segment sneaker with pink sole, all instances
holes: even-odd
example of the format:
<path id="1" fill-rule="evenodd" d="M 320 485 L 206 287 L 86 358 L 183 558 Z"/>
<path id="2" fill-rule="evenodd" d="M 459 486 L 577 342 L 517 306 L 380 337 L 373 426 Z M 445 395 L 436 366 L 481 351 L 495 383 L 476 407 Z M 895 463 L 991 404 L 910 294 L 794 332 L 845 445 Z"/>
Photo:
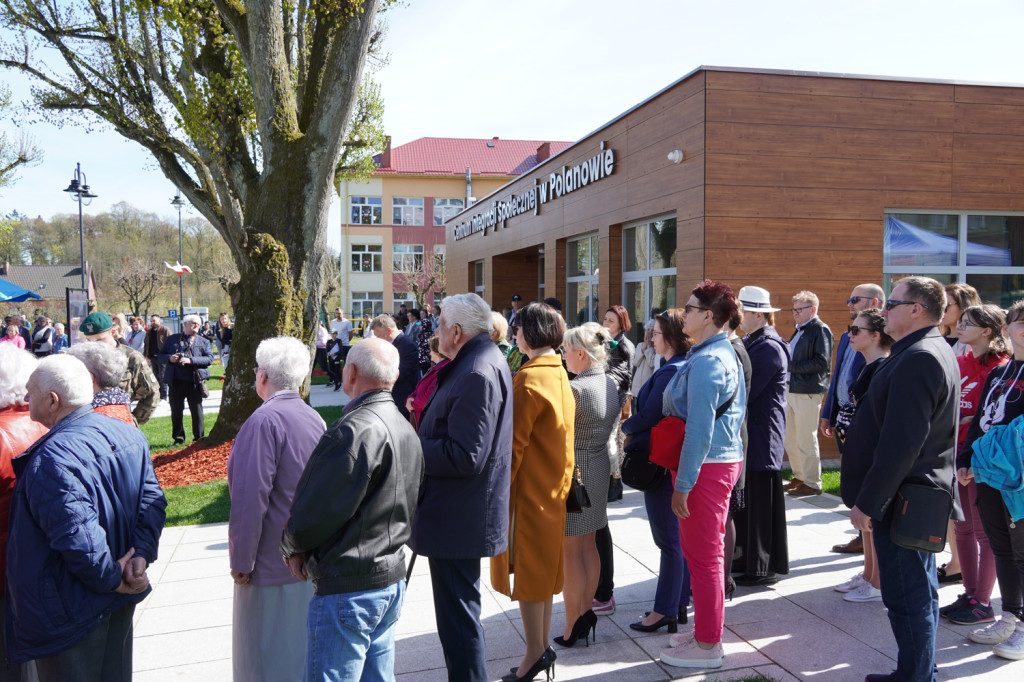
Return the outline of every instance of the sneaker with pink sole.
<path id="1" fill-rule="evenodd" d="M 611 615 L 615 613 L 616 607 L 614 597 L 606 602 L 602 602 L 595 599 L 592 600 L 592 610 L 595 615 Z"/>

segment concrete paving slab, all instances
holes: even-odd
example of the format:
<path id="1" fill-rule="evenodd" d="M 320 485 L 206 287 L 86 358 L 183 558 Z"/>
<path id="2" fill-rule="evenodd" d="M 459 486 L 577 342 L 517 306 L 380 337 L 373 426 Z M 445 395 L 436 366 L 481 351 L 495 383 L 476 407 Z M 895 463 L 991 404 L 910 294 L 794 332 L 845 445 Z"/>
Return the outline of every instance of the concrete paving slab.
<path id="1" fill-rule="evenodd" d="M 769 588 L 738 588 L 734 599 L 726 602 L 725 667 L 712 671 L 670 668 L 656 660 L 668 642 L 668 632 L 640 633 L 627 627 L 652 607 L 659 558 L 646 521 L 642 495 L 628 490 L 622 502 L 612 504 L 609 513 L 616 558 L 616 614 L 599 618 L 596 644 L 558 650 L 556 672 L 558 680 L 733 680 L 760 674 L 777 682 L 862 680 L 867 672 L 888 672 L 895 667 L 896 648 L 882 603 L 851 604 L 831 589 L 861 569 L 861 556 L 830 553 L 831 546 L 852 536 L 844 506 L 829 495 L 787 500 L 791 573 Z M 144 682 L 191 679 L 230 680 L 230 625 L 233 584 L 228 574 L 226 523 L 166 530 L 161 542 L 161 560 L 149 570 L 155 591 L 136 609 L 135 678 Z M 443 656 L 436 632 L 428 560 L 420 558 L 415 565 L 396 639 L 396 672 L 398 680 L 422 682 L 447 680 Z M 994 658 L 989 647 L 968 643 L 966 633 L 972 628 L 944 623 L 939 627 L 937 654 L 941 679 L 1000 681 L 1024 677 L 1024 663 Z M 490 588 L 488 561 L 482 561 L 482 605 L 489 673 L 496 680 L 520 661 L 524 645 L 518 604 Z M 560 635 L 565 619 L 561 595 L 554 597 L 552 632 Z M 958 584 L 940 587 L 940 605 L 952 602 L 963 588 Z"/>

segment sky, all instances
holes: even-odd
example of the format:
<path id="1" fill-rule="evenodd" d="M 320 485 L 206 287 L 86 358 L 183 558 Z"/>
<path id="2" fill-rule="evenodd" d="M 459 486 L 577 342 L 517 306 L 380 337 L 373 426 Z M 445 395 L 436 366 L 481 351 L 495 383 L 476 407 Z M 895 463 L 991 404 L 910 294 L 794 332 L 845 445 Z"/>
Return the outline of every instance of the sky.
<path id="1" fill-rule="evenodd" d="M 1024 84 L 1024 53 L 1020 49 L 1020 27 L 1024 25 L 1024 3 L 1019 0 L 828 0 L 778 0 L 772 4 L 758 0 L 514 0 L 409 0 L 385 13 L 389 27 L 385 48 L 391 63 L 375 74 L 385 96 L 385 127 L 395 146 L 426 136 L 576 141 L 701 65 L 996 83 Z M 45 156 L 41 165 L 22 171 L 20 182 L 0 192 L 0 214 L 16 210 L 31 217 L 78 211 L 64 192 L 79 161 L 94 192 L 99 195 L 84 211 L 99 214 L 121 200 L 170 219 L 176 215 L 169 203 L 176 190 L 142 148 L 112 133 L 82 125 L 38 123 L 25 128 Z M 330 214 L 329 244 L 339 247 L 340 200 L 335 195 Z M 2 72 L 17 101 L 28 97 L 27 81 L 10 72 Z M 24 132 L 5 119 L 0 126 L 11 137 Z M 183 215 L 199 215 L 189 206 Z"/>

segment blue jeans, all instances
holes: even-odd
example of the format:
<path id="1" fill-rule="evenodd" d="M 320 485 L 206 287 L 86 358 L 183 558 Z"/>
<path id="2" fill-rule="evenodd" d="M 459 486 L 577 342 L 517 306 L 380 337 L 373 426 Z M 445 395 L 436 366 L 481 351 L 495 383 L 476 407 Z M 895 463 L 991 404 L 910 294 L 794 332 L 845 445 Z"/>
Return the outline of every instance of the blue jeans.
<path id="1" fill-rule="evenodd" d="M 307 623 L 308 644 L 304 682 L 358 682 L 394 681 L 394 657 L 395 625 L 400 615 L 405 591 L 405 580 L 384 588 L 357 592 L 313 597 L 310 603 Z"/>
<path id="2" fill-rule="evenodd" d="M 690 578 L 686 563 L 682 553 L 679 528 L 679 520 L 671 509 L 671 500 L 674 489 L 671 476 L 665 476 L 660 486 L 656 490 L 644 492 L 645 505 L 654 541 L 661 552 L 660 567 L 655 595 L 654 611 L 666 615 L 676 615 L 678 611 L 686 608 L 690 601 Z"/>
<path id="3" fill-rule="evenodd" d="M 936 633 L 939 620 L 937 588 L 938 584 L 934 554 L 905 549 L 894 544 L 889 537 L 894 503 L 881 521 L 873 520 L 873 535 L 878 564 L 883 603 L 887 608 L 892 631 L 898 644 L 897 677 L 902 682 L 930 682 L 936 680 L 937 670 L 935 662 Z"/>

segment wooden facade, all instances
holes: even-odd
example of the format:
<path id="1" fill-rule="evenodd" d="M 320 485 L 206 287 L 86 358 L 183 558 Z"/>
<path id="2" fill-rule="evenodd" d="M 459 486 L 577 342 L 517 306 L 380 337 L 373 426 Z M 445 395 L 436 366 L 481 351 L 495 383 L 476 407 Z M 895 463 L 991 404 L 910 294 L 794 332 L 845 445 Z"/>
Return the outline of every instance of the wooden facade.
<path id="1" fill-rule="evenodd" d="M 544 295 L 566 300 L 566 240 L 589 232 L 599 235 L 600 305 L 619 303 L 622 297 L 622 228 L 630 222 L 673 214 L 677 221 L 677 301 L 685 300 L 692 285 L 704 277 L 722 279 L 736 289 L 749 283 L 768 288 L 777 306 L 787 309 L 793 293 L 808 288 L 821 298 L 820 316 L 837 332 L 849 323 L 845 302 L 852 287 L 861 282 L 882 282 L 884 212 L 890 209 L 1024 211 L 1024 88 L 700 68 L 484 199 L 446 225 L 450 282 L 472 284 L 472 262 L 484 261 L 485 296 L 499 311 L 516 292 L 528 300 L 536 298 L 542 282 Z M 563 166 L 570 167 L 594 155 L 602 142 L 617 153 L 615 174 L 542 205 L 537 216 L 531 212 L 510 218 L 505 225 L 455 241 L 452 228 L 493 201 L 521 193 Z M 780 313 L 777 327 L 786 337 L 794 330 L 791 315 Z M 666 155 L 677 148 L 686 154 L 683 163 L 673 164 Z"/>

